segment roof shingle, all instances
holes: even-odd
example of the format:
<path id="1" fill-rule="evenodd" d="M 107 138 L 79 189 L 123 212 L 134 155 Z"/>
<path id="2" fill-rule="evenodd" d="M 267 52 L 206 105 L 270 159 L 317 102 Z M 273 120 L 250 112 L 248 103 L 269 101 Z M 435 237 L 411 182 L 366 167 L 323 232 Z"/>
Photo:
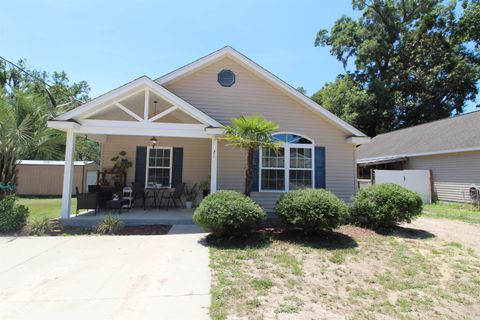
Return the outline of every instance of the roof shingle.
<path id="1" fill-rule="evenodd" d="M 414 154 L 423 153 L 437 152 L 441 153 L 447 150 L 465 149 L 474 148 L 480 148 L 480 111 L 476 111 L 461 115 L 403 129 L 398 130 L 383 134 L 378 135 L 372 139 L 370 143 L 360 146 L 357 150 L 357 160 L 381 157 L 392 156 L 406 156 Z"/>

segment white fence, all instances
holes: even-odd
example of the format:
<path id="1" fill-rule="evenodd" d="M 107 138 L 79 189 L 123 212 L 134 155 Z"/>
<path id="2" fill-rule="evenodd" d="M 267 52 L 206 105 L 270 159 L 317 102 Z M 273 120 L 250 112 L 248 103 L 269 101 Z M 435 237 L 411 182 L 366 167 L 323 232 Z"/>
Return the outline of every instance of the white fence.
<path id="1" fill-rule="evenodd" d="M 431 203 L 432 199 L 431 174 L 429 170 L 374 170 L 374 184 L 387 183 L 393 183 L 398 184 L 406 188 L 419 193 L 423 199 L 424 203 Z"/>

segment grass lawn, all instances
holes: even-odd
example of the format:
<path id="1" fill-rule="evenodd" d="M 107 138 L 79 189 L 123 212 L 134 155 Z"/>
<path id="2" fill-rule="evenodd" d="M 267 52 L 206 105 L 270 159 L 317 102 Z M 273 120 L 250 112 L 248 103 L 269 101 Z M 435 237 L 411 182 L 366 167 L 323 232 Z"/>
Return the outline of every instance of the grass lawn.
<path id="1" fill-rule="evenodd" d="M 212 319 L 311 319 L 336 318 L 359 319 L 471 319 L 480 317 L 480 259 L 473 250 L 455 242 L 443 242 L 427 233 L 400 232 L 393 235 L 386 236 L 354 227 L 348 226 L 327 236 L 308 237 L 294 234 L 261 236 L 255 241 L 226 245 L 211 245 L 210 251 L 213 282 L 210 312 Z"/>
<path id="2" fill-rule="evenodd" d="M 55 218 L 59 218 L 60 214 L 61 206 L 61 198 L 19 198 L 19 203 L 28 207 L 29 209 L 29 215 L 27 221 L 32 221 L 36 219 L 41 219 L 44 217 L 51 219 Z M 76 198 L 72 198 L 72 213 L 76 205 Z"/>
<path id="3" fill-rule="evenodd" d="M 424 208 L 424 216 L 432 218 L 439 218 L 455 220 L 463 221 L 469 223 L 480 224 L 480 208 L 472 209 L 472 206 L 469 204 L 455 203 L 435 203 L 437 204 L 425 205 Z"/>

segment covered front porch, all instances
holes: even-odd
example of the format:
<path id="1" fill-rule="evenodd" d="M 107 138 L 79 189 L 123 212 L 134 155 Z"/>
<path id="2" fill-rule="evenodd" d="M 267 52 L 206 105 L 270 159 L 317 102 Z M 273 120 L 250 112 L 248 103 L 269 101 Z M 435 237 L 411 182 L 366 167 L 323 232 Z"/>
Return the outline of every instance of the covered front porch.
<path id="1" fill-rule="evenodd" d="M 73 192 L 77 186 L 73 186 L 73 168 L 76 137 L 82 137 L 97 141 L 101 144 L 101 171 L 112 165 L 111 158 L 124 150 L 134 165 L 126 171 L 127 179 L 122 182 L 124 186 L 130 186 L 133 182 L 146 187 L 152 184 L 174 189 L 178 183 L 185 182 L 191 186 L 205 179 L 210 179 L 210 192 L 217 191 L 217 158 L 219 137 L 223 135 L 224 130 L 221 124 L 162 87 L 147 77 L 142 77 L 93 100 L 48 122 L 49 127 L 66 131 L 65 163 L 62 198 L 61 216 L 63 223 L 69 223 L 90 225 L 101 220 L 107 211 L 102 211 L 94 217 L 93 212 L 72 217 L 70 209 Z M 157 208 L 145 211 L 138 206 L 118 215 L 126 225 L 153 224 L 192 224 L 193 210 L 180 208 L 167 210 Z"/>

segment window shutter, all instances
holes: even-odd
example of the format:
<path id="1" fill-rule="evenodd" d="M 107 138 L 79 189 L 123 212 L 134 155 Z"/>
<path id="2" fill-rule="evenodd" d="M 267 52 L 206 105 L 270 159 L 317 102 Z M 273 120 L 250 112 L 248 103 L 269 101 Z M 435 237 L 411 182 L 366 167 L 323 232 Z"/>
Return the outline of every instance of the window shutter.
<path id="1" fill-rule="evenodd" d="M 259 190 L 259 152 L 257 149 L 255 152 L 254 150 L 253 161 L 253 165 L 252 172 L 253 170 L 252 179 L 252 184 L 251 191 L 254 192 L 258 192 Z"/>
<path id="2" fill-rule="evenodd" d="M 325 179 L 325 147 L 317 147 L 316 145 L 315 150 L 315 187 L 316 189 L 321 188 L 325 188 L 326 184 Z"/>
<path id="3" fill-rule="evenodd" d="M 172 187 L 176 187 L 177 184 L 182 182 L 183 176 L 182 178 L 183 170 L 183 148 L 179 147 L 175 147 L 173 148 L 172 171 Z"/>
<path id="4" fill-rule="evenodd" d="M 135 179 L 134 177 L 135 182 L 139 183 L 143 186 L 145 186 L 146 175 L 147 147 L 143 146 L 137 146 L 136 149 L 135 173 Z"/>

